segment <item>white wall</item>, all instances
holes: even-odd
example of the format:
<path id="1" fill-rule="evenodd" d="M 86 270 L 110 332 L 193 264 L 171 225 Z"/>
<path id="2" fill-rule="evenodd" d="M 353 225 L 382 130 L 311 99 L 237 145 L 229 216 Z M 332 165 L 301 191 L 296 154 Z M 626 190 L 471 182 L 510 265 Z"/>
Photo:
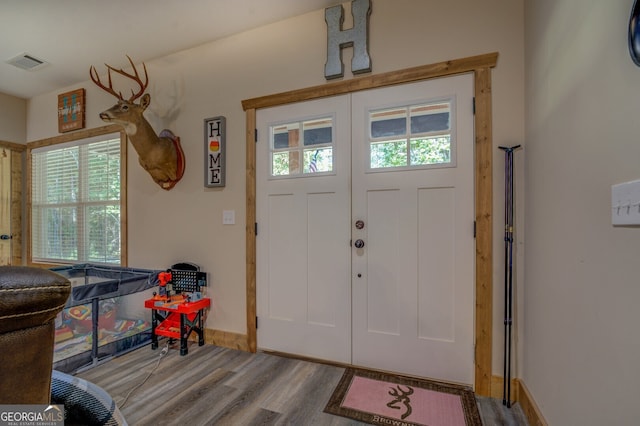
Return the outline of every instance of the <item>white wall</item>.
<path id="1" fill-rule="evenodd" d="M 26 143 L 27 130 L 27 100 L 9 95 L 0 93 L 0 141 L 19 143 Z"/>
<path id="2" fill-rule="evenodd" d="M 325 83 L 324 68 L 326 57 L 326 28 L 323 9 L 315 12 L 247 32 L 146 63 L 151 81 L 152 109 L 159 110 L 168 103 L 174 87 L 178 87 L 180 114 L 169 126 L 181 138 L 187 161 L 185 177 L 169 192 L 159 189 L 139 166 L 132 149 L 129 158 L 129 262 L 131 266 L 146 268 L 164 268 L 179 260 L 193 261 L 212 274 L 210 291 L 217 306 L 206 322 L 208 328 L 245 333 L 245 116 L 241 106 L 241 100 Z M 494 124 L 493 133 L 495 145 L 524 143 L 524 67 L 523 0 L 450 1 L 420 0 L 373 0 L 370 34 L 370 48 L 373 64 L 373 74 L 492 52 L 499 52 L 498 64 L 493 73 Z M 224 114 L 227 119 L 227 186 L 223 189 L 204 189 L 203 184 L 203 119 Z M 496 251 L 494 272 L 495 286 L 495 328 L 494 370 L 497 375 L 502 373 L 502 241 L 503 236 L 502 199 L 502 153 L 496 148 L 494 181 L 495 211 L 494 244 Z M 31 99 L 29 108 L 28 141 L 57 135 L 55 108 L 58 92 Z M 87 91 L 87 128 L 99 126 L 98 112 L 110 106 L 114 101 L 89 82 L 68 88 L 86 87 Z M 222 210 L 236 210 L 236 225 L 222 225 Z M 350 67 L 350 52 L 344 52 L 347 71 Z M 518 265 L 524 251 L 518 250 Z"/>
<path id="3" fill-rule="evenodd" d="M 640 178 L 640 95 L 640 69 L 633 64 L 628 53 L 627 32 L 632 0 L 582 0 L 536 0 L 526 2 L 526 90 L 527 108 L 526 197 L 525 348 L 524 379 L 550 425 L 639 425 L 638 398 L 640 343 L 638 336 L 640 289 L 639 251 L 640 229 L 612 227 L 611 222 L 611 184 Z"/>

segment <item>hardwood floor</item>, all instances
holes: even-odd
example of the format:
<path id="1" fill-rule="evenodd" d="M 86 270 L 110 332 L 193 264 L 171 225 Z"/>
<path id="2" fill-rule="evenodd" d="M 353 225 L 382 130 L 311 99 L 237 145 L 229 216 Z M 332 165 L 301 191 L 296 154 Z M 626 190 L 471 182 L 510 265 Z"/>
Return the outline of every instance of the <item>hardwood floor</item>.
<path id="1" fill-rule="evenodd" d="M 130 425 L 334 425 L 353 425 L 364 424 L 349 419 L 324 413 L 323 409 L 344 371 L 341 367 L 261 353 L 256 354 L 208 345 L 200 347 L 191 341 L 187 356 L 179 356 L 179 349 L 172 347 L 163 357 L 161 349 L 167 345 L 161 340 L 161 347 L 156 350 L 144 347 L 96 366 L 77 375 L 100 386 L 112 396 Z M 477 398 L 484 425 L 506 425 L 513 426 L 528 425 L 518 403 L 509 410 L 499 402 L 488 398 Z"/>

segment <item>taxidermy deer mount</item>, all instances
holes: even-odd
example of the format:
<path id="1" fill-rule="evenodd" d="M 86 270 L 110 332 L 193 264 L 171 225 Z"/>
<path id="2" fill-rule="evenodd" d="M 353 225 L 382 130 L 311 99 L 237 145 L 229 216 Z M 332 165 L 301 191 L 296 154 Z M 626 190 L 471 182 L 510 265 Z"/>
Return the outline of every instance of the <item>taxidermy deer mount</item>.
<path id="1" fill-rule="evenodd" d="M 105 64 L 108 70 L 108 87 L 102 83 L 94 66 L 90 66 L 90 77 L 95 84 L 118 99 L 117 104 L 99 114 L 103 121 L 117 124 L 123 127 L 139 157 L 139 163 L 162 189 L 169 190 L 183 177 L 185 166 L 185 160 L 179 137 L 175 136 L 170 130 L 165 129 L 158 136 L 143 115 L 143 113 L 150 103 L 150 94 L 144 94 L 149 82 L 146 66 L 143 62 L 144 76 L 143 82 L 131 58 L 127 55 L 128 60 L 133 68 L 133 75 L 124 71 Z M 128 100 L 124 99 L 121 92 L 116 92 L 113 88 L 111 71 L 130 79 L 139 85 L 139 91 L 131 90 L 132 94 Z M 134 102 L 137 98 L 141 98 L 139 103 Z"/>

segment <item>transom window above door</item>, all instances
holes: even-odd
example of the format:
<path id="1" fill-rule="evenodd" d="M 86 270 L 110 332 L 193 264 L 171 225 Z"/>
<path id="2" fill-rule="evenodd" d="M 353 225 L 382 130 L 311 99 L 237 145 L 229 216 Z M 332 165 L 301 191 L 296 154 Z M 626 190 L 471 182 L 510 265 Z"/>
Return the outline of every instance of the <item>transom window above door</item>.
<path id="1" fill-rule="evenodd" d="M 323 174 L 332 174 L 334 170 L 334 117 L 330 116 L 300 121 L 296 121 L 274 125 L 270 127 L 270 149 L 271 177 L 296 177 Z"/>
<path id="2" fill-rule="evenodd" d="M 454 130 L 455 106 L 453 98 L 431 102 L 374 110 L 369 110 L 369 138 L 368 142 L 369 159 L 367 167 L 368 171 L 380 171 L 399 168 L 416 168 L 449 167 L 455 166 L 455 143 Z"/>

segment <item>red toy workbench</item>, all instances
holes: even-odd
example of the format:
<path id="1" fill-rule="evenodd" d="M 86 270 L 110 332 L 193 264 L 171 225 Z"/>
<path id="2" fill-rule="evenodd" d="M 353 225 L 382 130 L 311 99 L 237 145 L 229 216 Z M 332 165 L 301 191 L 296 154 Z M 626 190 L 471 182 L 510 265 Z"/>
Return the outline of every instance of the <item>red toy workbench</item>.
<path id="1" fill-rule="evenodd" d="M 168 302 L 154 298 L 145 300 L 144 307 L 152 310 L 152 349 L 157 349 L 158 345 L 158 336 L 164 336 L 174 339 L 179 339 L 180 343 L 180 355 L 185 355 L 188 353 L 187 340 L 190 334 L 195 331 L 198 336 L 198 346 L 204 345 L 204 310 L 210 306 L 211 302 L 209 298 L 204 298 L 191 302 L 185 300 L 174 302 Z"/>

